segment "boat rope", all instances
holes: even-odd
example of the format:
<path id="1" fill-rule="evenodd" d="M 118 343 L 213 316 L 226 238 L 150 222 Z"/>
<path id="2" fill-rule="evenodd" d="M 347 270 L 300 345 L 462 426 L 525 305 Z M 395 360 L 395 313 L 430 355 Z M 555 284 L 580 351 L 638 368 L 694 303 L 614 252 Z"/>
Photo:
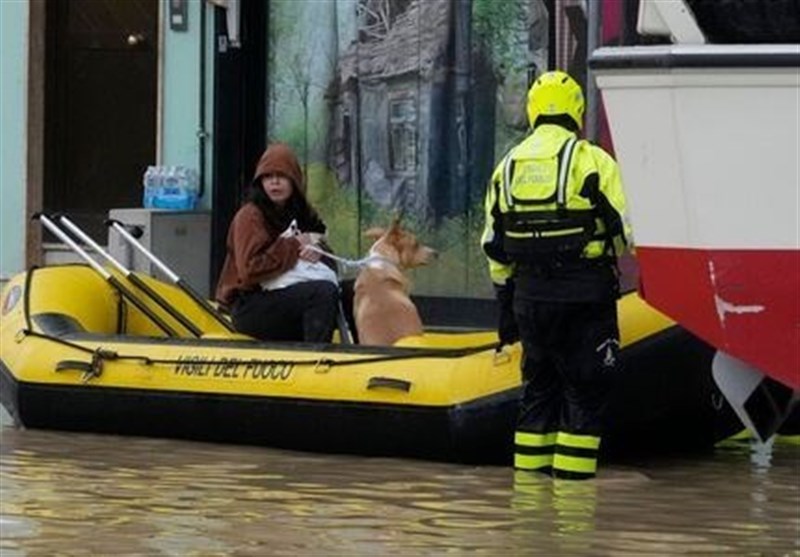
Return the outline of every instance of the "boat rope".
<path id="1" fill-rule="evenodd" d="M 424 358 L 439 358 L 446 359 L 463 357 L 490 350 L 497 351 L 500 343 L 495 342 L 482 345 L 464 348 L 419 349 L 407 353 L 365 357 L 358 359 L 345 359 L 339 360 L 328 358 L 298 359 L 299 360 L 253 359 L 248 361 L 255 364 L 262 363 L 275 363 L 298 366 L 305 365 L 317 367 L 322 366 L 328 367 L 364 365 L 391 361 L 410 360 Z M 128 360 L 137 361 L 147 365 L 177 365 L 186 361 L 176 358 L 153 358 L 149 356 L 130 354 L 121 354 L 116 351 L 101 347 L 92 348 L 55 336 L 27 329 L 20 331 L 19 335 L 39 338 L 65 346 L 91 355 L 96 360 Z M 207 364 L 218 364 L 229 363 L 230 359 L 206 359 Z"/>

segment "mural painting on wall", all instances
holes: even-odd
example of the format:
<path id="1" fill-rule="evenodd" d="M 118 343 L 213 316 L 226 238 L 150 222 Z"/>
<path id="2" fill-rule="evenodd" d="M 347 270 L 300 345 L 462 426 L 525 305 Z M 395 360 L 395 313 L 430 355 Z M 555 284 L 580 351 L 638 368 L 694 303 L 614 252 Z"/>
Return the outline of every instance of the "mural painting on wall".
<path id="1" fill-rule="evenodd" d="M 335 250 L 348 257 L 362 257 L 367 247 L 361 233 L 370 225 L 385 225 L 397 214 L 429 244 L 440 250 L 440 258 L 430 267 L 416 271 L 413 278 L 416 294 L 490 297 L 491 288 L 478 242 L 483 221 L 482 195 L 496 160 L 528 131 L 523 102 L 530 78 L 547 65 L 547 12 L 542 0 L 316 0 L 312 2 L 270 1 L 267 117 L 269 139 L 291 143 L 305 164 L 311 199 L 324 215 Z"/>

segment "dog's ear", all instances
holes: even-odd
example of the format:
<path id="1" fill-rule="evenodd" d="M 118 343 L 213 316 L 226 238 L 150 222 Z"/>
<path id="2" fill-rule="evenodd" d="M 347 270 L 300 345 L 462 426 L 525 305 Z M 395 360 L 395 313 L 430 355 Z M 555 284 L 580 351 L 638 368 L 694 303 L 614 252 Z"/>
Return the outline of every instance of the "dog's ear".
<path id="1" fill-rule="evenodd" d="M 389 235 L 399 235 L 402 229 L 401 222 L 401 215 L 396 214 L 393 218 L 390 226 L 388 232 Z"/>
<path id="2" fill-rule="evenodd" d="M 382 237 L 386 232 L 385 228 L 376 227 L 372 227 L 364 232 L 364 236 L 372 240 L 376 240 Z"/>

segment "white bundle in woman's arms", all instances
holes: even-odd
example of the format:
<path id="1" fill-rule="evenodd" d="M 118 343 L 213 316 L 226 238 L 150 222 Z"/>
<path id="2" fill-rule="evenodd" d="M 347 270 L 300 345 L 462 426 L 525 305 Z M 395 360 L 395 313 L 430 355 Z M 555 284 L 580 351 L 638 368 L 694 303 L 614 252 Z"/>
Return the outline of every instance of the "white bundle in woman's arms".
<path id="1" fill-rule="evenodd" d="M 336 272 L 321 261 L 311 262 L 299 258 L 294 267 L 274 278 L 261 282 L 262 290 L 275 290 L 287 287 L 302 282 L 317 280 L 329 281 L 338 284 Z M 302 233 L 297 225 L 296 220 L 292 220 L 289 226 L 281 233 L 280 237 L 291 237 Z M 311 238 L 314 245 L 318 244 L 324 235 L 319 233 L 308 233 Z"/>

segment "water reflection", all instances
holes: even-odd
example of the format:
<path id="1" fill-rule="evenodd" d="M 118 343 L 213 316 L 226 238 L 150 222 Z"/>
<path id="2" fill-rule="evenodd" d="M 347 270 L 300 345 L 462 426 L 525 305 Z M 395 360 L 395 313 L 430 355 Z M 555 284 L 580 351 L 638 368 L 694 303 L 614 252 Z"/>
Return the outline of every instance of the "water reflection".
<path id="1" fill-rule="evenodd" d="M 758 447 L 757 457 L 746 443 L 698 458 L 645 461 L 602 467 L 600 480 L 589 482 L 567 482 L 501 467 L 475 467 L 403 460 L 294 453 L 260 448 L 1 428 L 0 435 L 0 553 L 6 555 L 291 555 L 328 554 L 395 555 L 446 553 L 572 555 L 715 554 L 799 555 L 800 451 L 797 447 Z"/>

